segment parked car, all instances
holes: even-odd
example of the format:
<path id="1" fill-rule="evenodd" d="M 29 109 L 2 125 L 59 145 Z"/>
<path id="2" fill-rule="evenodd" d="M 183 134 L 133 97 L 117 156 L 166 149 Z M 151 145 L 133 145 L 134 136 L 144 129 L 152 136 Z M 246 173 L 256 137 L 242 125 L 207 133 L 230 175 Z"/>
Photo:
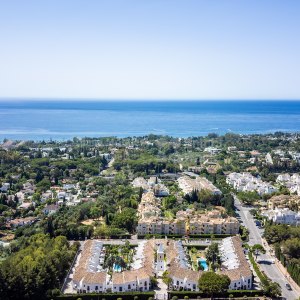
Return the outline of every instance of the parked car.
<path id="1" fill-rule="evenodd" d="M 287 283 L 285 285 L 287 289 L 291 291 L 292 289 L 291 285 Z"/>

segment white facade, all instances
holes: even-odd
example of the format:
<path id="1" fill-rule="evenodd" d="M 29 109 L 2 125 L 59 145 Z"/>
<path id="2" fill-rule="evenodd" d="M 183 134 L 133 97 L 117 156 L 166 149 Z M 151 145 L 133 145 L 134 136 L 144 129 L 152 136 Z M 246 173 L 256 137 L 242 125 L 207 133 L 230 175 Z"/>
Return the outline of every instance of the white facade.
<path id="1" fill-rule="evenodd" d="M 256 191 L 259 195 L 270 194 L 271 194 L 278 191 L 278 189 L 269 183 L 263 181 L 259 178 L 252 176 L 252 174 L 248 173 L 244 172 L 246 173 L 231 173 L 227 176 L 226 181 L 229 185 L 233 186 L 237 191 L 248 192 L 252 192 Z"/>
<path id="2" fill-rule="evenodd" d="M 271 219 L 274 223 L 281 224 L 294 225 L 299 226 L 300 224 L 300 212 L 297 213 L 297 212 L 292 211 L 287 208 L 282 209 L 276 208 L 274 210 L 270 210 L 262 214 L 265 215 L 270 221 Z"/>
<path id="3" fill-rule="evenodd" d="M 165 271 L 165 266 L 164 253 L 164 249 L 162 244 L 160 244 L 157 249 L 156 262 L 156 273 Z"/>

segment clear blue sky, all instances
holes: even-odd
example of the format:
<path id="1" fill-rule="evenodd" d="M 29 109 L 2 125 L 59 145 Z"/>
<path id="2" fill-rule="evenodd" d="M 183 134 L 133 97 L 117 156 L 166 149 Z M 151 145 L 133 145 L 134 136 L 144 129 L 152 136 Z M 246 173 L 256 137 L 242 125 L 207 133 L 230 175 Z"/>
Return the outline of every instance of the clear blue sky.
<path id="1" fill-rule="evenodd" d="M 87 98 L 110 99 L 300 99 L 300 1 L 264 0 L 255 1 L 215 0 L 119 0 L 90 0 L 86 1 L 64 0 L 33 1 L 29 0 L 2 0 L 0 4 L 0 97 Z"/>

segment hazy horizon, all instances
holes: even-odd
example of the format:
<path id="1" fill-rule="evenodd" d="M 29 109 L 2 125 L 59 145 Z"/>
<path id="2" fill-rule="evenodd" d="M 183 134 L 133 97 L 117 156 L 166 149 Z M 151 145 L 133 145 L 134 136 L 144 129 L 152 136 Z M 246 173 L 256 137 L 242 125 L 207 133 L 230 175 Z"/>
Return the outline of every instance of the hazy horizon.
<path id="1" fill-rule="evenodd" d="M 54 102 L 72 102 L 70 101 L 78 102 L 109 102 L 237 102 L 241 101 L 246 102 L 278 102 L 282 101 L 291 102 L 300 102 L 300 98 L 298 99 L 145 99 L 147 98 L 141 99 L 113 99 L 115 98 L 108 99 L 86 98 L 62 98 L 64 97 L 48 98 L 38 97 L 34 98 L 18 97 L 19 98 L 11 97 L 4 97 L 0 98 L 0 102 L 45 102 L 49 101 Z"/>

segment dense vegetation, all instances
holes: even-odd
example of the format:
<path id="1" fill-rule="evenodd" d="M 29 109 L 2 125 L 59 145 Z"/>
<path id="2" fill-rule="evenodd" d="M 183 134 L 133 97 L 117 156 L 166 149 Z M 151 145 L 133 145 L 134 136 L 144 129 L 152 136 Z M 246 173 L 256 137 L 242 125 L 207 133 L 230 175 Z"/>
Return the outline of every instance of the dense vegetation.
<path id="1" fill-rule="evenodd" d="M 17 245 L 18 251 L 15 252 L 0 265 L 0 289 L 1 299 L 43 299 L 49 296 L 59 293 L 59 289 L 62 281 L 68 270 L 77 250 L 78 245 L 69 246 L 67 239 L 61 236 L 52 239 L 48 236 L 43 234 L 32 235 L 29 239 L 21 239 Z"/>
<path id="2" fill-rule="evenodd" d="M 275 248 L 275 254 L 277 258 L 281 261 L 284 266 L 286 266 L 289 273 L 294 280 L 300 285 L 300 228 L 295 226 L 268 224 L 266 227 L 264 235 L 267 240 L 270 244 L 274 244 Z"/>

